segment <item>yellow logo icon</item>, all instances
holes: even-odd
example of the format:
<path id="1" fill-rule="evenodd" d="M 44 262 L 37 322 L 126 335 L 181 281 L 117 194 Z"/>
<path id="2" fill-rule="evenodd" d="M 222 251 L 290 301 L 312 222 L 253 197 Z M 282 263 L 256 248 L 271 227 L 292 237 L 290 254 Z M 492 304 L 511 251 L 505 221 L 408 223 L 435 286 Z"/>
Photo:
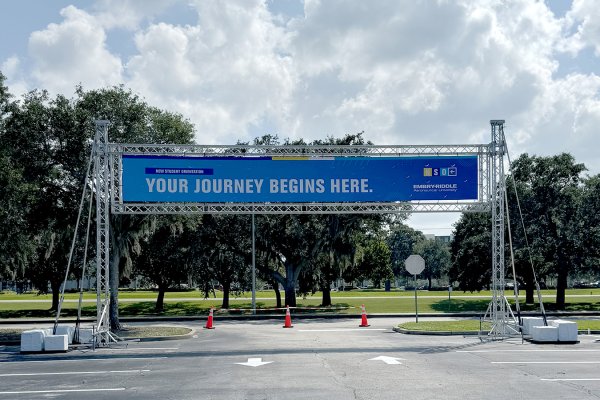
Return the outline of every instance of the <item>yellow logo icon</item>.
<path id="1" fill-rule="evenodd" d="M 432 168 L 424 168 L 423 172 L 423 176 L 432 176 Z"/>

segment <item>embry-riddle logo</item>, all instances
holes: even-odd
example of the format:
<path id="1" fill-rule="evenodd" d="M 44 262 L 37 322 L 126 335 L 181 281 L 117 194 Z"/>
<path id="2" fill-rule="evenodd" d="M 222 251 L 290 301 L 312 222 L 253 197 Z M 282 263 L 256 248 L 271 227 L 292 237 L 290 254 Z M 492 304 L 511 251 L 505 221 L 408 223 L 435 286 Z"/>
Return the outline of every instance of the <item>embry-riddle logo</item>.
<path id="1" fill-rule="evenodd" d="M 446 176 L 453 177 L 457 176 L 457 168 L 455 167 L 441 168 L 432 168 L 426 167 L 423 171 L 423 176 Z"/>

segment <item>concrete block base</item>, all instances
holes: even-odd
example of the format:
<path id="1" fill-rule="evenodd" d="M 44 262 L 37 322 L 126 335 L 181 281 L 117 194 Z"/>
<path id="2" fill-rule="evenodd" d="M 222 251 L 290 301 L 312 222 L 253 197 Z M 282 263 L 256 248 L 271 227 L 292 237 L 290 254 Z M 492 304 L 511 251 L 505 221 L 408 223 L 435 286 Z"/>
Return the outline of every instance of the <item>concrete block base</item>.
<path id="1" fill-rule="evenodd" d="M 533 342 L 545 343 L 558 342 L 558 328 L 553 326 L 533 326 L 531 332 Z"/>
<path id="2" fill-rule="evenodd" d="M 47 352 L 66 352 L 68 349 L 68 335 L 49 335 L 45 337 L 44 344 L 44 350 Z"/>
<path id="3" fill-rule="evenodd" d="M 522 331 L 523 335 L 532 335 L 532 328 L 535 326 L 544 326 L 544 322 L 543 318 L 539 317 L 523 317 L 521 318 L 522 322 Z"/>
<path id="4" fill-rule="evenodd" d="M 81 344 L 91 344 L 93 341 L 93 330 L 88 328 L 80 328 L 79 331 L 79 341 L 77 341 Z"/>
<path id="5" fill-rule="evenodd" d="M 555 320 L 550 322 L 550 325 L 556 327 L 558 330 L 558 342 L 578 342 L 578 330 L 577 323 L 575 322 L 563 320 Z"/>
<path id="6" fill-rule="evenodd" d="M 67 335 L 68 337 L 68 343 L 71 344 L 73 343 L 74 332 L 74 328 L 69 326 L 57 326 L 56 333 L 56 335 Z"/>
<path id="7" fill-rule="evenodd" d="M 40 352 L 44 350 L 44 345 L 45 331 L 40 329 L 31 330 L 25 331 L 21 333 L 21 352 Z"/>

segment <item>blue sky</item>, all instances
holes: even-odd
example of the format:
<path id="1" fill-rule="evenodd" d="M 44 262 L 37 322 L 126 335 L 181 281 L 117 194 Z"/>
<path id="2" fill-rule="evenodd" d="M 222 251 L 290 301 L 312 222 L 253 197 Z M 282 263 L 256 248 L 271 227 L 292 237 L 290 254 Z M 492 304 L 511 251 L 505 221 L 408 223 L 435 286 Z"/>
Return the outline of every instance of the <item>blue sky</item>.
<path id="1" fill-rule="evenodd" d="M 37 87 L 70 96 L 78 83 L 89 89 L 122 83 L 158 107 L 181 113 L 195 123 L 197 143 L 233 143 L 271 132 L 283 137 L 313 139 L 365 131 L 365 137 L 376 144 L 422 144 L 485 143 L 489 141 L 489 119 L 505 119 L 507 140 L 513 157 L 521 153 L 551 155 L 566 151 L 588 166 L 590 175 L 600 173 L 596 147 L 600 122 L 600 8 L 595 0 L 506 0 L 502 1 L 332 0 L 123 0 L 69 1 L 18 0 L 0 2 L 0 70 L 6 77 L 10 91 L 17 97 Z M 435 215 L 411 217 L 412 224 L 428 233 L 449 233 L 455 216 Z"/>

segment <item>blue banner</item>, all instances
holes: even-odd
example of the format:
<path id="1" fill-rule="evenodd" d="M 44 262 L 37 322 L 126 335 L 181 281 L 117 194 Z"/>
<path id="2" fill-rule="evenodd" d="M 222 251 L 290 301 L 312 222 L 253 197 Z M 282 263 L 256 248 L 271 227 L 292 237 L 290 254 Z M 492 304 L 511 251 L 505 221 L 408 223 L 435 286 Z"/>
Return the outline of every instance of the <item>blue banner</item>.
<path id="1" fill-rule="evenodd" d="M 478 156 L 379 157 L 203 157 L 181 156 L 122 155 L 122 198 L 124 202 L 193 202 L 197 203 L 226 202 L 246 203 L 287 202 L 384 202 L 426 200 L 477 200 L 478 190 Z"/>

